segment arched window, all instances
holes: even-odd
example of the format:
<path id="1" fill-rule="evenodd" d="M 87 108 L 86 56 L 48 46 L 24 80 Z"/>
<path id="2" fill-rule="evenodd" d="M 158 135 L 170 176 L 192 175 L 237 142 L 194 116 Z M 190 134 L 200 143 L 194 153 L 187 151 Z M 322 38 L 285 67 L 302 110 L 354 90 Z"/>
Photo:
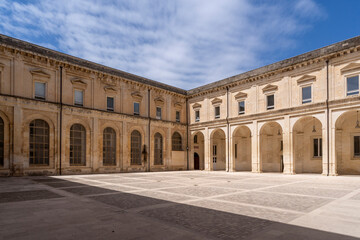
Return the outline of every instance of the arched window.
<path id="1" fill-rule="evenodd" d="M 86 131 L 84 127 L 80 124 L 75 124 L 71 126 L 70 131 L 70 165 L 81 165 L 85 166 L 86 164 Z"/>
<path id="2" fill-rule="evenodd" d="M 198 142 L 198 138 L 196 134 L 194 137 L 194 143 L 197 144 Z"/>
<path id="3" fill-rule="evenodd" d="M 135 130 L 131 133 L 131 164 L 134 165 L 141 165 L 141 135 L 139 131 Z"/>
<path id="4" fill-rule="evenodd" d="M 108 127 L 104 129 L 103 134 L 103 165 L 116 165 L 116 133 L 114 129 L 109 127 Z"/>
<path id="5" fill-rule="evenodd" d="M 172 150 L 175 151 L 182 151 L 182 140 L 181 135 L 177 132 L 175 132 L 172 136 Z"/>
<path id="6" fill-rule="evenodd" d="M 0 166 L 3 166 L 4 164 L 4 122 L 2 118 L 0 118 Z"/>
<path id="7" fill-rule="evenodd" d="M 36 119 L 31 122 L 29 126 L 30 127 L 29 138 L 29 163 L 35 165 L 49 165 L 49 126 L 47 122 L 43 120 L 39 119 Z"/>
<path id="8" fill-rule="evenodd" d="M 154 165 L 162 165 L 163 163 L 163 139 L 161 134 L 160 133 L 156 133 L 154 137 Z"/>

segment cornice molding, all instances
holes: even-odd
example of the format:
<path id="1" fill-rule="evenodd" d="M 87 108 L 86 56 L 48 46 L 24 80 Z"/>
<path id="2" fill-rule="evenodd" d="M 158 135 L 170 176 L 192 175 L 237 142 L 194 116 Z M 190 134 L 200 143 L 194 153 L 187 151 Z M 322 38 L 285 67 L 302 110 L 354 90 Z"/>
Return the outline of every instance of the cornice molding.
<path id="1" fill-rule="evenodd" d="M 347 65 L 341 69 L 341 71 L 342 73 L 354 70 L 356 70 L 360 69 L 360 63 L 351 63 Z"/>
<path id="2" fill-rule="evenodd" d="M 116 89 L 113 87 L 109 86 L 105 86 L 104 89 L 105 92 L 110 93 L 117 93 L 117 89 Z"/>
<path id="3" fill-rule="evenodd" d="M 298 79 L 297 82 L 298 85 L 303 84 L 310 83 L 316 81 L 316 76 L 312 75 L 304 75 Z"/>
<path id="4" fill-rule="evenodd" d="M 234 97 L 235 97 L 235 100 L 239 100 L 247 98 L 247 94 L 242 92 L 238 92 Z"/>
<path id="5" fill-rule="evenodd" d="M 278 90 L 278 86 L 270 84 L 266 85 L 262 90 L 264 94 L 265 93 L 274 92 Z"/>
<path id="6" fill-rule="evenodd" d="M 43 77 L 50 78 L 50 74 L 46 73 L 44 70 L 40 68 L 35 68 L 37 69 L 30 70 L 30 73 L 33 75 L 35 75 Z"/>
<path id="7" fill-rule="evenodd" d="M 202 105 L 198 103 L 194 103 L 196 104 L 193 104 L 192 108 L 195 109 L 200 109 Z"/>
<path id="8" fill-rule="evenodd" d="M 163 106 L 165 102 L 165 101 L 162 97 L 158 97 L 154 99 L 155 104 L 158 106 Z"/>
<path id="9" fill-rule="evenodd" d="M 136 92 L 132 92 L 131 95 L 133 98 L 134 99 L 139 101 L 143 101 L 142 100 L 143 97 L 139 91 L 134 91 Z"/>
<path id="10" fill-rule="evenodd" d="M 77 86 L 80 87 L 85 88 L 87 87 L 87 83 L 82 79 L 78 77 L 75 77 L 70 80 L 72 84 Z"/>
<path id="11" fill-rule="evenodd" d="M 217 104 L 221 104 L 222 103 L 222 99 L 218 98 L 214 98 L 211 102 L 213 105 Z"/>

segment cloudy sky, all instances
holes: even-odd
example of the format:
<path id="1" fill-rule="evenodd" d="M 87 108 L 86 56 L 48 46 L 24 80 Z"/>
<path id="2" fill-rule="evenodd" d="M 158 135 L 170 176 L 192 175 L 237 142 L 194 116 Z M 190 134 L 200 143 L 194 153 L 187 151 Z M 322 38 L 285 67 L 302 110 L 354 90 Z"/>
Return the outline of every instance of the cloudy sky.
<path id="1" fill-rule="evenodd" d="M 189 89 L 225 78 L 343 40 L 360 35 L 360 0 L 349 0 L 344 4 L 334 0 L 321 1 L 311 0 L 286 1 L 282 0 L 161 0 L 124 0 L 120 1 L 84 0 L 66 0 L 58 1 L 52 0 L 32 1 L 0 0 L 0 33 L 17 38 L 138 75 L 185 89 Z"/>

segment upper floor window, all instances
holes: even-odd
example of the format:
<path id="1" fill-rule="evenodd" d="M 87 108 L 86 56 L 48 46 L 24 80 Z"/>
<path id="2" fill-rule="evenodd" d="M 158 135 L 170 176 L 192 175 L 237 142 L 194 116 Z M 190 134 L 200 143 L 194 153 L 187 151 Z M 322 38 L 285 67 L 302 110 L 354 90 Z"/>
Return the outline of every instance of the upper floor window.
<path id="1" fill-rule="evenodd" d="M 107 97 L 107 110 L 110 111 L 114 111 L 114 98 L 112 97 Z"/>
<path id="2" fill-rule="evenodd" d="M 274 109 L 274 95 L 268 95 L 266 96 L 267 102 L 267 110 Z"/>
<path id="3" fill-rule="evenodd" d="M 156 107 L 156 119 L 161 119 L 162 117 L 162 111 L 161 113 L 162 109 L 160 107 Z"/>
<path id="4" fill-rule="evenodd" d="M 133 106 L 134 108 L 134 115 L 139 115 L 140 113 L 140 104 L 138 102 L 134 102 Z"/>
<path id="5" fill-rule="evenodd" d="M 197 144 L 198 142 L 198 138 L 196 134 L 194 137 L 194 144 Z"/>
<path id="6" fill-rule="evenodd" d="M 75 90 L 74 93 L 74 104 L 79 106 L 83 106 L 83 91 L 81 90 Z"/>
<path id="7" fill-rule="evenodd" d="M 238 108 L 239 106 L 238 113 L 240 115 L 245 113 L 245 101 L 241 101 L 239 102 L 238 103 Z"/>
<path id="8" fill-rule="evenodd" d="M 302 90 L 302 103 L 305 104 L 303 103 L 308 103 L 312 102 L 312 99 L 311 86 L 306 86 L 308 87 L 303 87 Z"/>
<path id="9" fill-rule="evenodd" d="M 347 77 L 347 96 L 354 95 L 360 94 L 359 93 L 359 76 L 353 76 L 351 77 Z"/>
<path id="10" fill-rule="evenodd" d="M 220 106 L 216 106 L 215 109 L 215 118 L 217 118 L 215 119 L 220 118 Z"/>
<path id="11" fill-rule="evenodd" d="M 176 111 L 176 122 L 180 122 L 180 111 Z"/>
<path id="12" fill-rule="evenodd" d="M 36 99 L 40 99 L 44 100 L 45 99 L 46 85 L 45 83 L 41 82 L 35 82 L 35 97 Z"/>
<path id="13" fill-rule="evenodd" d="M 195 122 L 199 122 L 200 120 L 200 114 L 199 110 L 196 110 L 195 113 Z"/>

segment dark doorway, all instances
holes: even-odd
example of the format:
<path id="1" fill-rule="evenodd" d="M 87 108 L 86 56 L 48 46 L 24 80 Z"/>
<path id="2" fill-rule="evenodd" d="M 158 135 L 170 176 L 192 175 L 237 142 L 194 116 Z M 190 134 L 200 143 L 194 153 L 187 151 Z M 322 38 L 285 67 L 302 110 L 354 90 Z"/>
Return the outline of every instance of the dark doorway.
<path id="1" fill-rule="evenodd" d="M 199 156 L 195 151 L 194 156 L 194 170 L 200 170 L 200 160 Z"/>

